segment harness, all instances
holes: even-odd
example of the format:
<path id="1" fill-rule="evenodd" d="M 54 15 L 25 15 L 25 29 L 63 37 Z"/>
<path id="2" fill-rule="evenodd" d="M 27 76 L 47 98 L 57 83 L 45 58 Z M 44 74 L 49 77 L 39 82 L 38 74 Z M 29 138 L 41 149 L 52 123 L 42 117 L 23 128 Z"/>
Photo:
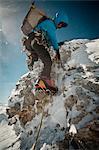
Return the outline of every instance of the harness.
<path id="1" fill-rule="evenodd" d="M 33 30 L 35 31 L 31 34 L 33 34 L 33 38 L 31 40 L 31 45 L 33 49 L 33 45 L 35 41 L 36 41 L 38 45 L 42 45 L 46 48 L 49 49 L 49 45 L 48 41 L 45 36 L 44 32 L 40 30 L 39 31 L 37 30 Z"/>
<path id="2" fill-rule="evenodd" d="M 31 49 L 33 49 L 33 45 L 36 40 L 37 44 L 42 45 L 49 50 L 50 45 L 50 41 L 48 40 L 46 36 L 46 32 L 41 30 L 36 30 L 38 29 L 34 28 L 33 32 L 29 33 L 28 38 L 30 42 L 30 46 L 28 46 L 32 48 Z M 40 20 L 38 24 L 39 24 L 44 21 L 48 19 L 50 19 L 50 18 L 45 17 L 47 16 L 43 16 Z M 52 20 L 53 19 L 51 19 L 51 20 Z M 29 50 L 29 49 L 28 48 L 28 50 Z M 31 51 L 32 50 L 30 50 L 30 51 Z"/>

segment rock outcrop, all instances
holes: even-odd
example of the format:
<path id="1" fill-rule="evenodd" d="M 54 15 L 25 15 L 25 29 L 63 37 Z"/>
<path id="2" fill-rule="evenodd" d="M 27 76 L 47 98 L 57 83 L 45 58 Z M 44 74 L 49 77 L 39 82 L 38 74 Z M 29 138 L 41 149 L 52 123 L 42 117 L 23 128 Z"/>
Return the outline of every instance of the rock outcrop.
<path id="1" fill-rule="evenodd" d="M 62 150 L 73 148 L 74 149 L 80 148 L 79 149 L 87 148 L 85 149 L 99 148 L 98 143 L 99 140 L 97 135 L 99 132 L 98 124 L 99 112 L 99 73 L 98 56 L 96 60 L 92 58 L 94 54 L 94 49 L 97 48 L 97 43 L 99 40 L 90 41 L 88 40 L 83 40 L 77 39 L 79 40 L 74 40 L 66 42 L 62 45 L 60 49 L 61 59 L 62 60 L 60 64 L 53 62 L 52 71 L 51 75 L 59 89 L 58 93 L 55 95 L 45 95 L 41 93 L 41 95 L 34 95 L 33 91 L 35 82 L 43 66 L 40 60 L 35 63 L 33 71 L 29 72 L 20 79 L 16 85 L 15 89 L 12 92 L 9 98 L 7 112 L 9 119 L 10 125 L 14 123 L 14 129 L 16 133 L 20 138 L 20 150 L 29 150 L 32 146 L 36 139 L 39 126 L 41 122 L 42 114 L 43 116 L 41 128 L 38 140 L 38 144 L 36 146 L 37 150 L 41 148 L 41 150 L 45 149 L 43 148 L 57 150 L 59 149 Z M 92 57 L 88 48 L 94 42 L 94 46 L 90 48 L 93 53 Z M 53 53 L 51 50 L 51 55 L 53 58 Z M 74 128 L 70 130 L 73 126 Z M 96 57 L 96 50 L 95 55 Z M 75 127 L 75 133 L 74 129 Z"/>

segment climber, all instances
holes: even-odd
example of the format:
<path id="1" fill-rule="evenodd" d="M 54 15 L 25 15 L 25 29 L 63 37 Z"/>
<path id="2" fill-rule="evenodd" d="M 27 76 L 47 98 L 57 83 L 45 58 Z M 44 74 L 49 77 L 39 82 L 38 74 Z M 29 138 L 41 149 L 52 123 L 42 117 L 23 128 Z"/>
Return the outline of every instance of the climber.
<path id="1" fill-rule="evenodd" d="M 54 46 L 53 47 L 55 51 L 55 55 L 54 59 L 56 60 L 60 60 L 59 46 L 57 41 L 56 34 L 56 30 L 62 28 L 62 27 L 66 27 L 68 24 L 68 20 L 67 15 L 61 12 L 60 12 L 58 13 L 57 13 L 54 19 L 51 19 L 44 16 L 42 20 L 37 25 L 28 35 L 28 38 L 22 43 L 25 45 L 26 49 L 30 51 L 31 60 L 29 64 L 31 67 L 31 65 L 33 66 L 34 61 L 37 61 L 39 57 L 40 58 L 44 65 L 43 71 L 42 71 L 39 79 L 36 85 L 36 89 L 42 88 L 45 89 L 55 90 L 55 86 L 53 81 L 51 79 L 50 75 L 51 71 L 52 61 L 49 53 L 48 50 L 50 46 Z M 29 44 L 31 50 L 29 50 Z M 31 42 L 26 42 L 29 40 Z"/>

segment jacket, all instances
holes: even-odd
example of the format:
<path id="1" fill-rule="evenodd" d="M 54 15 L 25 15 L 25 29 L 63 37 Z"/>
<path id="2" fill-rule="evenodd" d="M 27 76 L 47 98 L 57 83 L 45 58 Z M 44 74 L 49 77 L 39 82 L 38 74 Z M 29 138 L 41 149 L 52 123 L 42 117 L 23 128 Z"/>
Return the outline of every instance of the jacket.
<path id="1" fill-rule="evenodd" d="M 61 12 L 59 14 L 58 12 L 53 20 L 51 19 L 47 19 L 37 25 L 35 29 L 39 31 L 39 30 L 43 32 L 47 40 L 47 42 L 49 42 L 52 47 L 53 45 L 54 50 L 57 52 L 59 49 L 58 43 L 56 35 L 57 26 L 60 22 L 64 22 L 64 23 L 68 24 L 68 19 L 67 15 Z"/>

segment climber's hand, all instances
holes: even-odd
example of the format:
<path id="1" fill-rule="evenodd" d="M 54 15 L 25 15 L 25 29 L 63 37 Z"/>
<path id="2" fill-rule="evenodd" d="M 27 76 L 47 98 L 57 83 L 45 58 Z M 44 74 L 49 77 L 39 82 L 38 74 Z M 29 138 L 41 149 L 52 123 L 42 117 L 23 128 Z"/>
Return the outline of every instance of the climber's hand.
<path id="1" fill-rule="evenodd" d="M 59 42 L 58 45 L 61 46 L 64 44 L 64 40 L 63 42 Z"/>
<path id="2" fill-rule="evenodd" d="M 60 62 L 60 55 L 59 51 L 57 51 L 53 60 L 56 62 Z"/>

